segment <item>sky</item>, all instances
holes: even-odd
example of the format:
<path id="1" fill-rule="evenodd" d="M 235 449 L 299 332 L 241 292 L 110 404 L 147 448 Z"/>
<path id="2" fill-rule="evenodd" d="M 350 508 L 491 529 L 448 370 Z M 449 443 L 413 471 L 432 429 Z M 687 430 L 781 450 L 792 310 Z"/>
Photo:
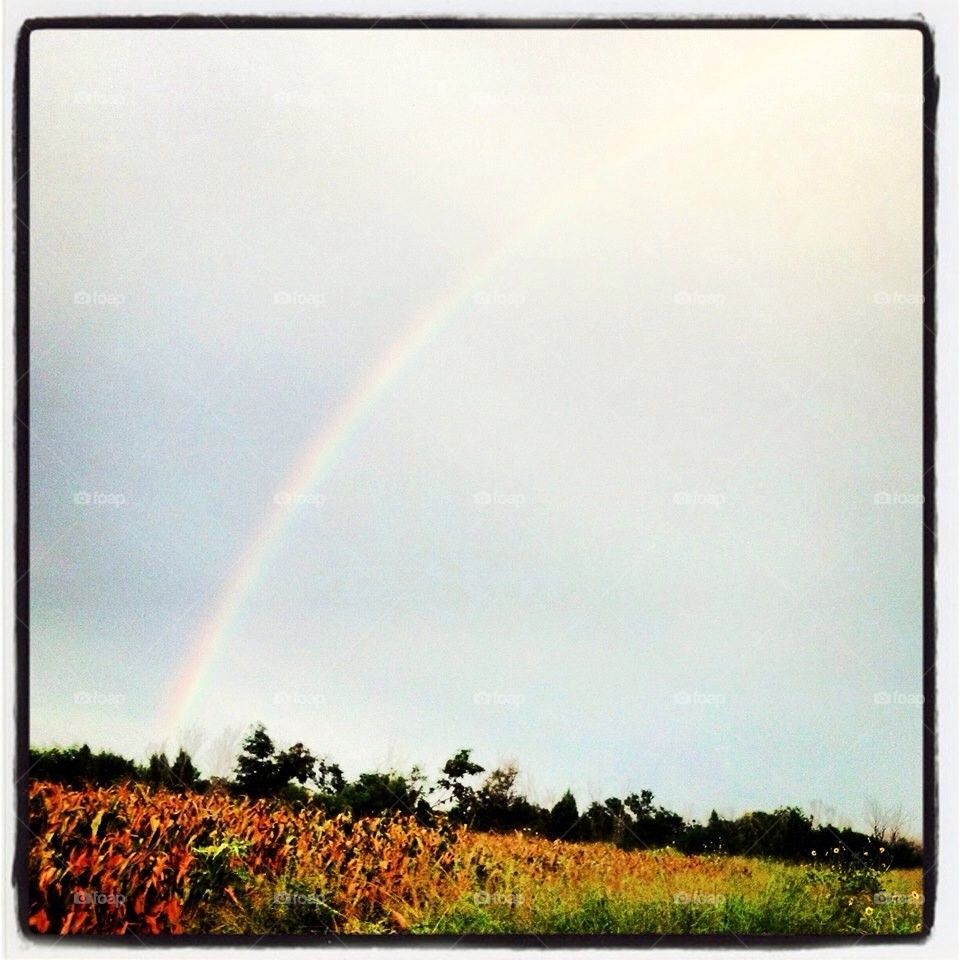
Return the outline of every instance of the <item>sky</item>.
<path id="1" fill-rule="evenodd" d="M 909 31 L 43 31 L 31 37 L 30 738 L 35 745 L 86 743 L 137 757 L 187 744 L 207 772 L 226 773 L 237 736 L 261 720 L 281 746 L 298 740 L 356 772 L 417 764 L 432 772 L 462 746 L 487 766 L 516 759 L 531 797 L 550 804 L 569 786 L 582 803 L 645 788 L 687 817 L 815 803 L 858 825 L 867 797 L 905 810 L 918 832 L 922 805 L 922 305 L 922 36 Z"/>

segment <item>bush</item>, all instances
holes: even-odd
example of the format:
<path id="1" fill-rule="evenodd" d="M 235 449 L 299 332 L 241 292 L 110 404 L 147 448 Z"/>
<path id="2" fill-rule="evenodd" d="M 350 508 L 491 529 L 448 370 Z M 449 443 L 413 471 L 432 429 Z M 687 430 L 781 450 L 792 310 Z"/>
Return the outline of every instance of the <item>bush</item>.
<path id="1" fill-rule="evenodd" d="M 134 762 L 111 752 L 93 753 L 88 745 L 77 747 L 42 749 L 31 748 L 29 752 L 31 778 L 77 787 L 87 784 L 108 784 L 129 781 L 140 781 L 144 779 L 144 770 Z"/>

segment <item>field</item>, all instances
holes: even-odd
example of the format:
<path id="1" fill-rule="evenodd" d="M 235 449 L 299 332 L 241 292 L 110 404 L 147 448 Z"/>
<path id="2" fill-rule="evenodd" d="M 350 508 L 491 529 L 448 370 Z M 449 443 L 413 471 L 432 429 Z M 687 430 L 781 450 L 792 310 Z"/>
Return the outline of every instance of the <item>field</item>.
<path id="1" fill-rule="evenodd" d="M 833 934 L 915 934 L 921 930 L 921 870 L 876 870 L 844 859 L 842 850 L 820 851 L 806 864 L 788 864 L 748 857 L 690 856 L 668 851 L 626 852 L 607 844 L 566 843 L 518 833 L 495 835 L 454 828 L 442 820 L 428 828 L 407 817 L 376 819 L 327 818 L 312 808 L 296 811 L 272 802 L 238 800 L 224 793 L 185 794 L 127 786 L 74 790 L 38 781 L 30 786 L 30 928 L 46 934 L 398 934 L 636 934 L 640 933 Z"/>

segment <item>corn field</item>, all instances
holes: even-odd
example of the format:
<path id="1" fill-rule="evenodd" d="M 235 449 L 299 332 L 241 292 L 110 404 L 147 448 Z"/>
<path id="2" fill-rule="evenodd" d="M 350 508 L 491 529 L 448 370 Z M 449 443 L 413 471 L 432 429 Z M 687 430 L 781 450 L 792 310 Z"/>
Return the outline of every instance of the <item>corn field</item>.
<path id="1" fill-rule="evenodd" d="M 326 817 L 320 809 L 293 809 L 278 802 L 241 800 L 224 793 L 178 793 L 132 785 L 79 789 L 35 781 L 29 788 L 30 929 L 39 934 L 215 934 L 684 933 L 920 933 L 922 892 L 919 870 L 857 873 L 824 861 L 806 867 L 744 857 L 688 856 L 669 851 L 627 852 L 606 844 L 566 843 L 518 833 L 497 835 L 472 832 L 440 820 L 428 827 L 409 817 L 372 818 Z"/>

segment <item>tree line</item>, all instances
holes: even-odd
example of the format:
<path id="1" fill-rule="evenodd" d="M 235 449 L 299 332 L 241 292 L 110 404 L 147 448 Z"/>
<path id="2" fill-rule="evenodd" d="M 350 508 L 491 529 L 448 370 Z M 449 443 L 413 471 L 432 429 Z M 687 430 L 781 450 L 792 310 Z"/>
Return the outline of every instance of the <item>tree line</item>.
<path id="1" fill-rule="evenodd" d="M 518 768 L 512 763 L 488 771 L 472 759 L 472 750 L 462 749 L 446 761 L 434 782 L 416 766 L 409 773 L 373 771 L 348 780 L 339 765 L 313 753 L 300 742 L 279 750 L 263 726 L 257 724 L 243 741 L 232 778 L 203 778 L 186 751 L 181 749 L 171 761 L 164 752 L 152 754 L 145 766 L 111 752 L 92 752 L 88 746 L 30 750 L 30 777 L 77 787 L 132 781 L 175 791 L 223 790 L 253 799 L 276 799 L 294 805 L 312 805 L 332 816 L 346 812 L 354 817 L 411 815 L 427 825 L 442 817 L 475 830 L 501 832 L 520 830 L 556 840 L 612 843 L 625 850 L 672 848 L 688 854 L 737 854 L 798 861 L 814 858 L 853 859 L 902 867 L 921 865 L 922 849 L 902 834 L 899 820 L 882 817 L 874 805 L 870 833 L 816 822 L 797 807 L 785 806 L 771 812 L 754 811 L 729 820 L 713 811 L 706 823 L 690 821 L 655 803 L 651 790 L 592 802 L 582 812 L 569 789 L 550 809 L 530 801 L 517 789 Z"/>

